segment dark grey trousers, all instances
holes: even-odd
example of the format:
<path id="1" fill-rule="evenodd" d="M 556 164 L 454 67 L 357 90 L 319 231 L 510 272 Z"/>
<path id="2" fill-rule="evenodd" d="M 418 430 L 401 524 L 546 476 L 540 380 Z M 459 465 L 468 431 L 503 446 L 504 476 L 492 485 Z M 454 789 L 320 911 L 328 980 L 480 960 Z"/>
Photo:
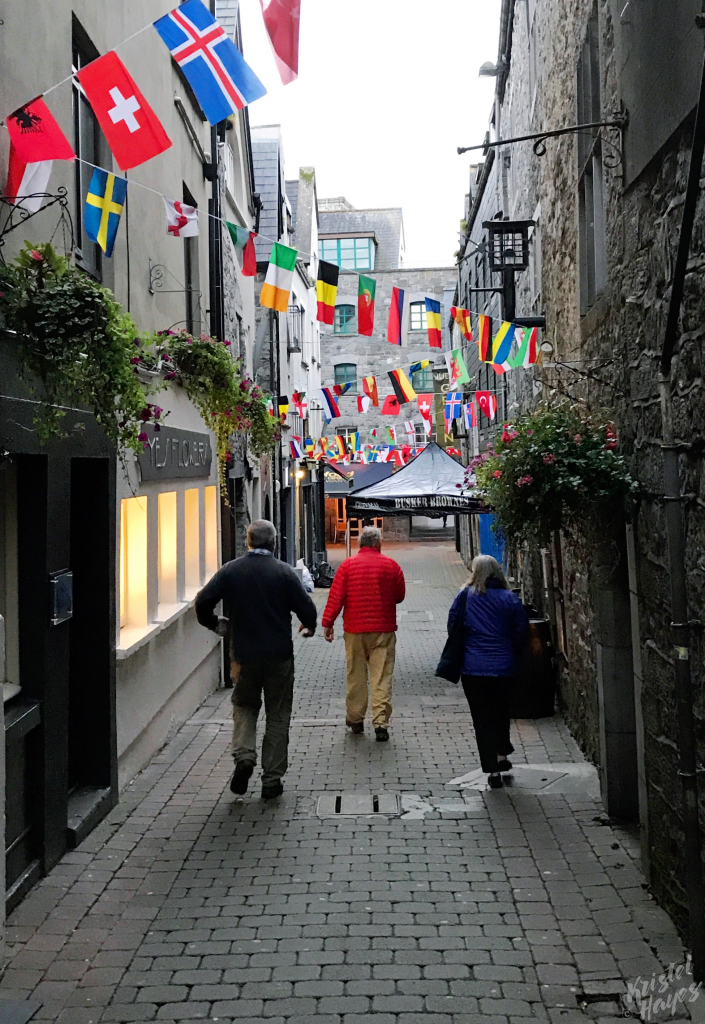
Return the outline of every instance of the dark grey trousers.
<path id="1" fill-rule="evenodd" d="M 262 784 L 268 785 L 281 779 L 288 767 L 288 752 L 289 728 L 292 708 L 294 676 L 294 659 L 283 660 L 262 659 L 240 664 L 231 661 L 231 676 L 234 686 L 232 697 L 233 709 L 233 742 L 232 751 L 235 762 L 248 761 L 256 764 L 256 725 L 263 701 L 265 712 L 265 731 L 262 747 Z"/>

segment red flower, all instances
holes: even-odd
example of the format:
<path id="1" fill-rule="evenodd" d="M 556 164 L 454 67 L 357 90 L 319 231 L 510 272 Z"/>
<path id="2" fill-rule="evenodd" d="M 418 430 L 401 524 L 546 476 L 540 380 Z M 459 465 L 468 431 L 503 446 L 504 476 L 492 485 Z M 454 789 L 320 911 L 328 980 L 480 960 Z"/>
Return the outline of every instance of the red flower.
<path id="1" fill-rule="evenodd" d="M 224 346 L 229 347 L 231 346 L 231 342 L 228 340 L 224 340 L 223 342 Z"/>
<path id="2" fill-rule="evenodd" d="M 495 479 L 499 479 L 502 475 L 502 472 L 499 470 L 495 470 L 493 475 Z"/>
<path id="3" fill-rule="evenodd" d="M 533 429 L 528 429 L 527 431 L 527 435 L 530 436 L 532 436 L 534 432 Z"/>
<path id="4" fill-rule="evenodd" d="M 582 442 L 582 438 L 580 434 L 576 434 L 574 437 L 574 441 L 576 445 L 580 446 Z"/>
<path id="5" fill-rule="evenodd" d="M 548 465 L 552 465 L 557 461 L 557 457 L 552 453 L 546 453 L 543 457 L 544 464 Z"/>
<path id="6" fill-rule="evenodd" d="M 43 254 L 39 251 L 33 248 L 30 253 L 32 259 L 38 262 L 43 262 L 44 258 Z"/>
<path id="7" fill-rule="evenodd" d="M 144 407 L 140 414 L 140 418 L 146 423 L 152 418 L 152 413 L 149 407 Z"/>
<path id="8" fill-rule="evenodd" d="M 527 474 L 516 481 L 516 486 L 521 487 L 533 483 L 533 477 Z"/>
<path id="9" fill-rule="evenodd" d="M 137 364 L 141 363 L 141 357 L 137 356 L 130 358 L 130 363 L 133 364 Z"/>

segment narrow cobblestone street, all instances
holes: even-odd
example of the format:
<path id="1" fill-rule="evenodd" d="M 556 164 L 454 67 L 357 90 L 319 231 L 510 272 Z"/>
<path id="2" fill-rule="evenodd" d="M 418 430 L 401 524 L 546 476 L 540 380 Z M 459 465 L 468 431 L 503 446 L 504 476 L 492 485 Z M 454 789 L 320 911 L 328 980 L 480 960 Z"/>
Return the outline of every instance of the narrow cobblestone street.
<path id="1" fill-rule="evenodd" d="M 288 775 L 281 800 L 261 802 L 257 774 L 244 800 L 229 794 L 229 691 L 215 693 L 127 789 L 120 804 L 76 851 L 68 855 L 10 916 L 9 956 L 0 996 L 41 1002 L 35 1019 L 67 1024 L 144 1021 L 316 1021 L 327 1024 L 462 1024 L 536 1020 L 567 1024 L 624 1017 L 619 998 L 627 983 L 685 959 L 671 921 L 642 886 L 636 838 L 606 822 L 598 797 L 596 772 L 583 759 L 560 717 L 513 725 L 515 783 L 501 792 L 486 790 L 474 747 L 470 716 L 461 690 L 434 677 L 450 601 L 467 576 L 452 543 L 386 546 L 407 574 L 407 598 L 401 609 L 391 742 L 379 745 L 370 729 L 355 738 L 344 727 L 344 649 L 338 623 L 335 643 L 296 639 L 297 686 Z M 381 812 L 390 794 L 401 795 L 400 813 L 335 814 L 335 794 L 356 792 L 362 812 L 364 795 L 378 796 Z M 328 592 L 316 591 L 316 603 L 322 609 Z"/>

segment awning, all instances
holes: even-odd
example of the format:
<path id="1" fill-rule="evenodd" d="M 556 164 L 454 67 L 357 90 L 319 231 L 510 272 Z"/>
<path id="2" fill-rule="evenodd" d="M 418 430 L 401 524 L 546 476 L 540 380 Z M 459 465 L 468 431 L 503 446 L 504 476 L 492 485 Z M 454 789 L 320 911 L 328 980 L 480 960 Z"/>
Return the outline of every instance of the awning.
<path id="1" fill-rule="evenodd" d="M 348 517 L 358 517 L 386 515 L 418 515 L 434 517 L 448 514 L 485 512 L 487 509 L 479 496 L 474 496 L 464 491 L 464 468 L 435 442 L 430 442 L 421 453 L 389 478 L 354 491 L 346 499 Z"/>

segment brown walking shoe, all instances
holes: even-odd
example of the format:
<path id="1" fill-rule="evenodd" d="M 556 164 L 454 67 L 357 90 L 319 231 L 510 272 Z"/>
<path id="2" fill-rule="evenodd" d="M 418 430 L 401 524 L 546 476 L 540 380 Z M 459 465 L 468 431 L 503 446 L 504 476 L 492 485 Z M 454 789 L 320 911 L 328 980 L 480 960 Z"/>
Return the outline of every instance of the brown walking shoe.
<path id="1" fill-rule="evenodd" d="M 346 725 L 350 728 L 352 733 L 356 735 L 363 734 L 364 732 L 364 722 L 354 722 L 346 721 Z"/>

